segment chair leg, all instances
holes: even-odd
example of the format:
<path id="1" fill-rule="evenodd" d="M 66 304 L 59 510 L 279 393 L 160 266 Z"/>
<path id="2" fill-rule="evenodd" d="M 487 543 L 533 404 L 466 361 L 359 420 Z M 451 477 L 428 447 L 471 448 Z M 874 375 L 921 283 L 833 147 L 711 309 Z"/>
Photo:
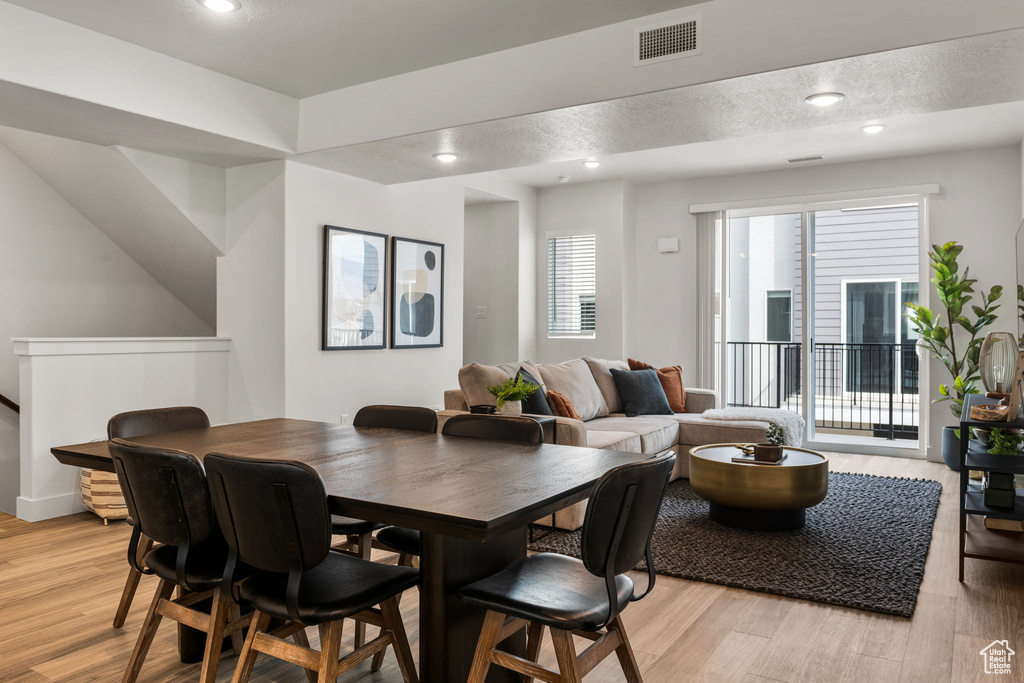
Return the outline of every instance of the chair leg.
<path id="1" fill-rule="evenodd" d="M 609 624 L 609 630 L 617 630 L 622 641 L 622 643 L 615 651 L 620 663 L 622 669 L 628 683 L 642 683 L 642 678 L 639 671 L 639 667 L 634 655 L 623 624 L 619 615 L 615 617 Z"/>
<path id="2" fill-rule="evenodd" d="M 560 674 L 564 683 L 583 683 L 578 667 L 578 661 L 575 646 L 571 632 L 566 630 L 550 628 Z"/>
<path id="3" fill-rule="evenodd" d="M 371 560 L 372 542 L 372 531 L 358 536 L 358 556 L 362 559 L 367 560 Z M 355 625 L 354 643 L 355 649 L 362 647 L 366 641 L 366 623 L 356 620 Z"/>
<path id="4" fill-rule="evenodd" d="M 484 683 L 491 663 L 491 651 L 495 647 L 498 634 L 505 620 L 505 616 L 499 612 L 487 610 L 469 673 L 466 683 Z"/>
<path id="5" fill-rule="evenodd" d="M 265 632 L 271 620 L 271 616 L 254 610 L 248 632 L 231 683 L 247 683 L 250 676 L 258 653 L 253 647 L 257 632 Z"/>
<path id="6" fill-rule="evenodd" d="M 320 661 L 320 667 L 318 673 L 318 680 L 322 683 L 332 683 L 337 679 L 339 665 L 341 638 L 343 619 L 319 625 L 321 646 Z"/>
<path id="7" fill-rule="evenodd" d="M 292 637 L 295 643 L 308 649 L 311 647 L 304 627 L 294 633 Z M 304 672 L 309 683 L 317 683 L 317 673 L 308 669 L 303 668 Z"/>
<path id="8" fill-rule="evenodd" d="M 114 617 L 113 624 L 113 628 L 121 628 L 125 621 L 141 578 L 142 574 L 133 567 L 130 567 L 123 591 Z M 153 541 L 147 537 L 143 535 L 140 540 L 137 556 L 141 564 L 141 559 L 152 549 Z"/>
<path id="9" fill-rule="evenodd" d="M 244 635 L 242 630 L 237 630 L 232 632 L 230 637 L 232 642 L 232 650 L 236 656 L 240 655 L 244 641 Z M 241 610 L 238 604 L 233 601 L 229 601 L 228 606 L 228 623 L 232 623 L 241 618 Z"/>
<path id="10" fill-rule="evenodd" d="M 530 622 L 527 629 L 527 646 L 526 659 L 532 662 L 536 663 L 538 659 L 542 641 L 544 625 L 536 622 Z M 533 677 L 524 676 L 523 683 L 532 683 Z"/>
<path id="11" fill-rule="evenodd" d="M 161 580 L 155 593 L 127 667 L 123 679 L 123 683 L 134 683 L 138 677 L 140 670 L 147 655 L 162 617 L 157 611 L 160 601 L 171 597 L 174 587 L 174 583 Z"/>
<path id="12" fill-rule="evenodd" d="M 405 683 L 418 683 L 418 678 L 409 643 L 396 596 L 382 602 L 380 606 L 385 626 L 394 638 L 393 648 Z M 375 656 L 374 662 L 377 666 L 374 671 L 380 668 Z"/>
<path id="13" fill-rule="evenodd" d="M 224 632 L 228 621 L 229 607 L 229 602 L 226 591 L 222 588 L 216 590 L 213 595 L 210 616 L 210 629 L 206 636 L 206 643 L 200 678 L 200 683 L 215 683 L 224 637 Z"/>

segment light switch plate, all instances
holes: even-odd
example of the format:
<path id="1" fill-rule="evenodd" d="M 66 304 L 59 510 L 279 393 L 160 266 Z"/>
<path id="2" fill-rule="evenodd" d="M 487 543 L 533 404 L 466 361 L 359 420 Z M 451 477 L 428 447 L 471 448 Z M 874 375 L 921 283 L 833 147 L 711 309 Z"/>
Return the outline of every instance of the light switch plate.
<path id="1" fill-rule="evenodd" d="M 658 251 L 661 253 L 671 253 L 679 251 L 679 238 L 658 238 Z"/>
<path id="2" fill-rule="evenodd" d="M 483 319 L 487 317 L 486 310 L 486 306 L 477 306 L 476 309 L 476 318 Z"/>

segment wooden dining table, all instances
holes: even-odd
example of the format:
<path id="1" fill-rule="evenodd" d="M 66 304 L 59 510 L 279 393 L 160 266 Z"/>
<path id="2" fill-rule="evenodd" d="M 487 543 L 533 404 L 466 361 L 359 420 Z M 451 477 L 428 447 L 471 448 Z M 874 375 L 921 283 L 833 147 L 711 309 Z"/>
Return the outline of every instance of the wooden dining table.
<path id="1" fill-rule="evenodd" d="M 421 532 L 419 604 L 419 673 L 425 683 L 466 681 L 484 612 L 459 601 L 457 593 L 464 585 L 497 572 L 526 556 L 528 524 L 588 497 L 598 477 L 614 467 L 647 459 L 648 455 L 551 444 L 534 444 L 455 437 L 400 430 L 349 427 L 296 419 L 278 418 L 136 437 L 132 441 L 146 445 L 179 449 L 203 457 L 212 451 L 246 457 L 301 461 L 313 467 L 325 481 L 331 513 L 415 529 Z M 65 465 L 114 471 L 106 441 L 51 448 L 52 454 Z M 502 648 L 521 657 L 526 653 L 524 630 L 504 641 Z M 493 666 L 487 681 L 518 681 L 518 674 Z"/>

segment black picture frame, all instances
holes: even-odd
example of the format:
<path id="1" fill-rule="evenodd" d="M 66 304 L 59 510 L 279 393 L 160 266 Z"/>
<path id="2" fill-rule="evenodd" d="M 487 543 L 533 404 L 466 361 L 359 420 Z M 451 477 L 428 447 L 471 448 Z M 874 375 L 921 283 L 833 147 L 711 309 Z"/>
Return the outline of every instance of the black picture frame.
<path id="1" fill-rule="evenodd" d="M 391 349 L 430 348 L 443 347 L 444 319 L 444 244 L 415 239 L 391 236 L 391 321 L 390 344 Z M 418 322 L 419 328 L 415 333 L 409 334 L 410 319 L 403 317 L 415 312 L 409 301 L 404 299 L 411 281 L 405 276 L 408 271 L 420 271 L 424 278 L 422 297 L 415 304 L 417 308 L 430 314 L 418 316 L 420 321 L 430 320 L 430 332 L 425 335 L 425 322 Z M 433 303 L 425 306 L 419 303 L 429 297 Z M 423 343 L 416 342 L 416 337 L 423 337 Z M 418 263 L 421 257 L 424 263 Z"/>
<path id="2" fill-rule="evenodd" d="M 322 274 L 321 349 L 325 351 L 387 349 L 388 329 L 389 272 L 389 246 L 388 235 L 324 224 L 323 229 Z M 375 278 L 375 289 L 362 299 L 364 317 L 368 313 L 379 326 L 379 335 L 376 330 L 364 338 L 365 328 L 353 327 L 347 330 L 339 326 L 332 327 L 332 311 L 339 305 L 344 308 L 343 317 L 358 315 L 358 305 L 360 300 L 356 297 L 347 297 L 332 286 L 336 280 L 343 283 L 344 275 L 331 267 L 334 262 L 332 249 L 335 236 L 363 237 L 364 243 L 376 248 L 379 252 L 377 259 L 378 272 Z"/>

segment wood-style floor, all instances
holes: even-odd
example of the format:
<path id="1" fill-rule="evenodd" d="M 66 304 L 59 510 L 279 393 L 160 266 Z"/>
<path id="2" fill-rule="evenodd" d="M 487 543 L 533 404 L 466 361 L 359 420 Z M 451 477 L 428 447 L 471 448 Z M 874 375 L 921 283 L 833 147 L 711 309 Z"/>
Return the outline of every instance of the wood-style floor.
<path id="1" fill-rule="evenodd" d="M 982 681 L 997 678 L 984 675 L 980 650 L 993 641 L 1005 639 L 1018 652 L 1011 676 L 999 676 L 999 681 L 1024 681 L 1024 567 L 969 559 L 964 584 L 957 582 L 957 476 L 941 465 L 916 460 L 833 454 L 832 470 L 940 480 L 944 490 L 916 614 L 911 620 L 660 576 L 654 593 L 623 613 L 646 682 L 650 683 L 696 681 L 848 681 L 852 682 L 917 681 L 924 683 Z M 153 577 L 145 577 L 124 629 L 114 630 L 110 624 L 128 566 L 123 558 L 130 529 L 122 522 L 105 527 L 95 516 L 85 513 L 31 525 L 0 513 L 0 681 L 7 683 L 119 681 L 155 586 Z M 140 681 L 192 681 L 198 679 L 199 667 L 178 662 L 174 626 L 166 621 L 160 628 Z M 252 681 L 268 682 L 306 681 L 299 669 L 263 658 L 257 661 Z M 393 655 L 389 654 L 385 669 L 372 675 L 366 662 L 339 681 L 401 681 Z M 414 651 L 418 638 L 416 599 L 409 593 L 401 604 Z M 613 656 L 587 677 L 588 683 L 624 680 Z M 217 681 L 229 681 L 236 659 L 225 658 Z M 549 667 L 555 664 L 549 636 L 541 658 Z M 310 640 L 316 643 L 316 629 L 309 629 Z M 351 644 L 351 626 L 346 625 L 346 639 Z"/>

